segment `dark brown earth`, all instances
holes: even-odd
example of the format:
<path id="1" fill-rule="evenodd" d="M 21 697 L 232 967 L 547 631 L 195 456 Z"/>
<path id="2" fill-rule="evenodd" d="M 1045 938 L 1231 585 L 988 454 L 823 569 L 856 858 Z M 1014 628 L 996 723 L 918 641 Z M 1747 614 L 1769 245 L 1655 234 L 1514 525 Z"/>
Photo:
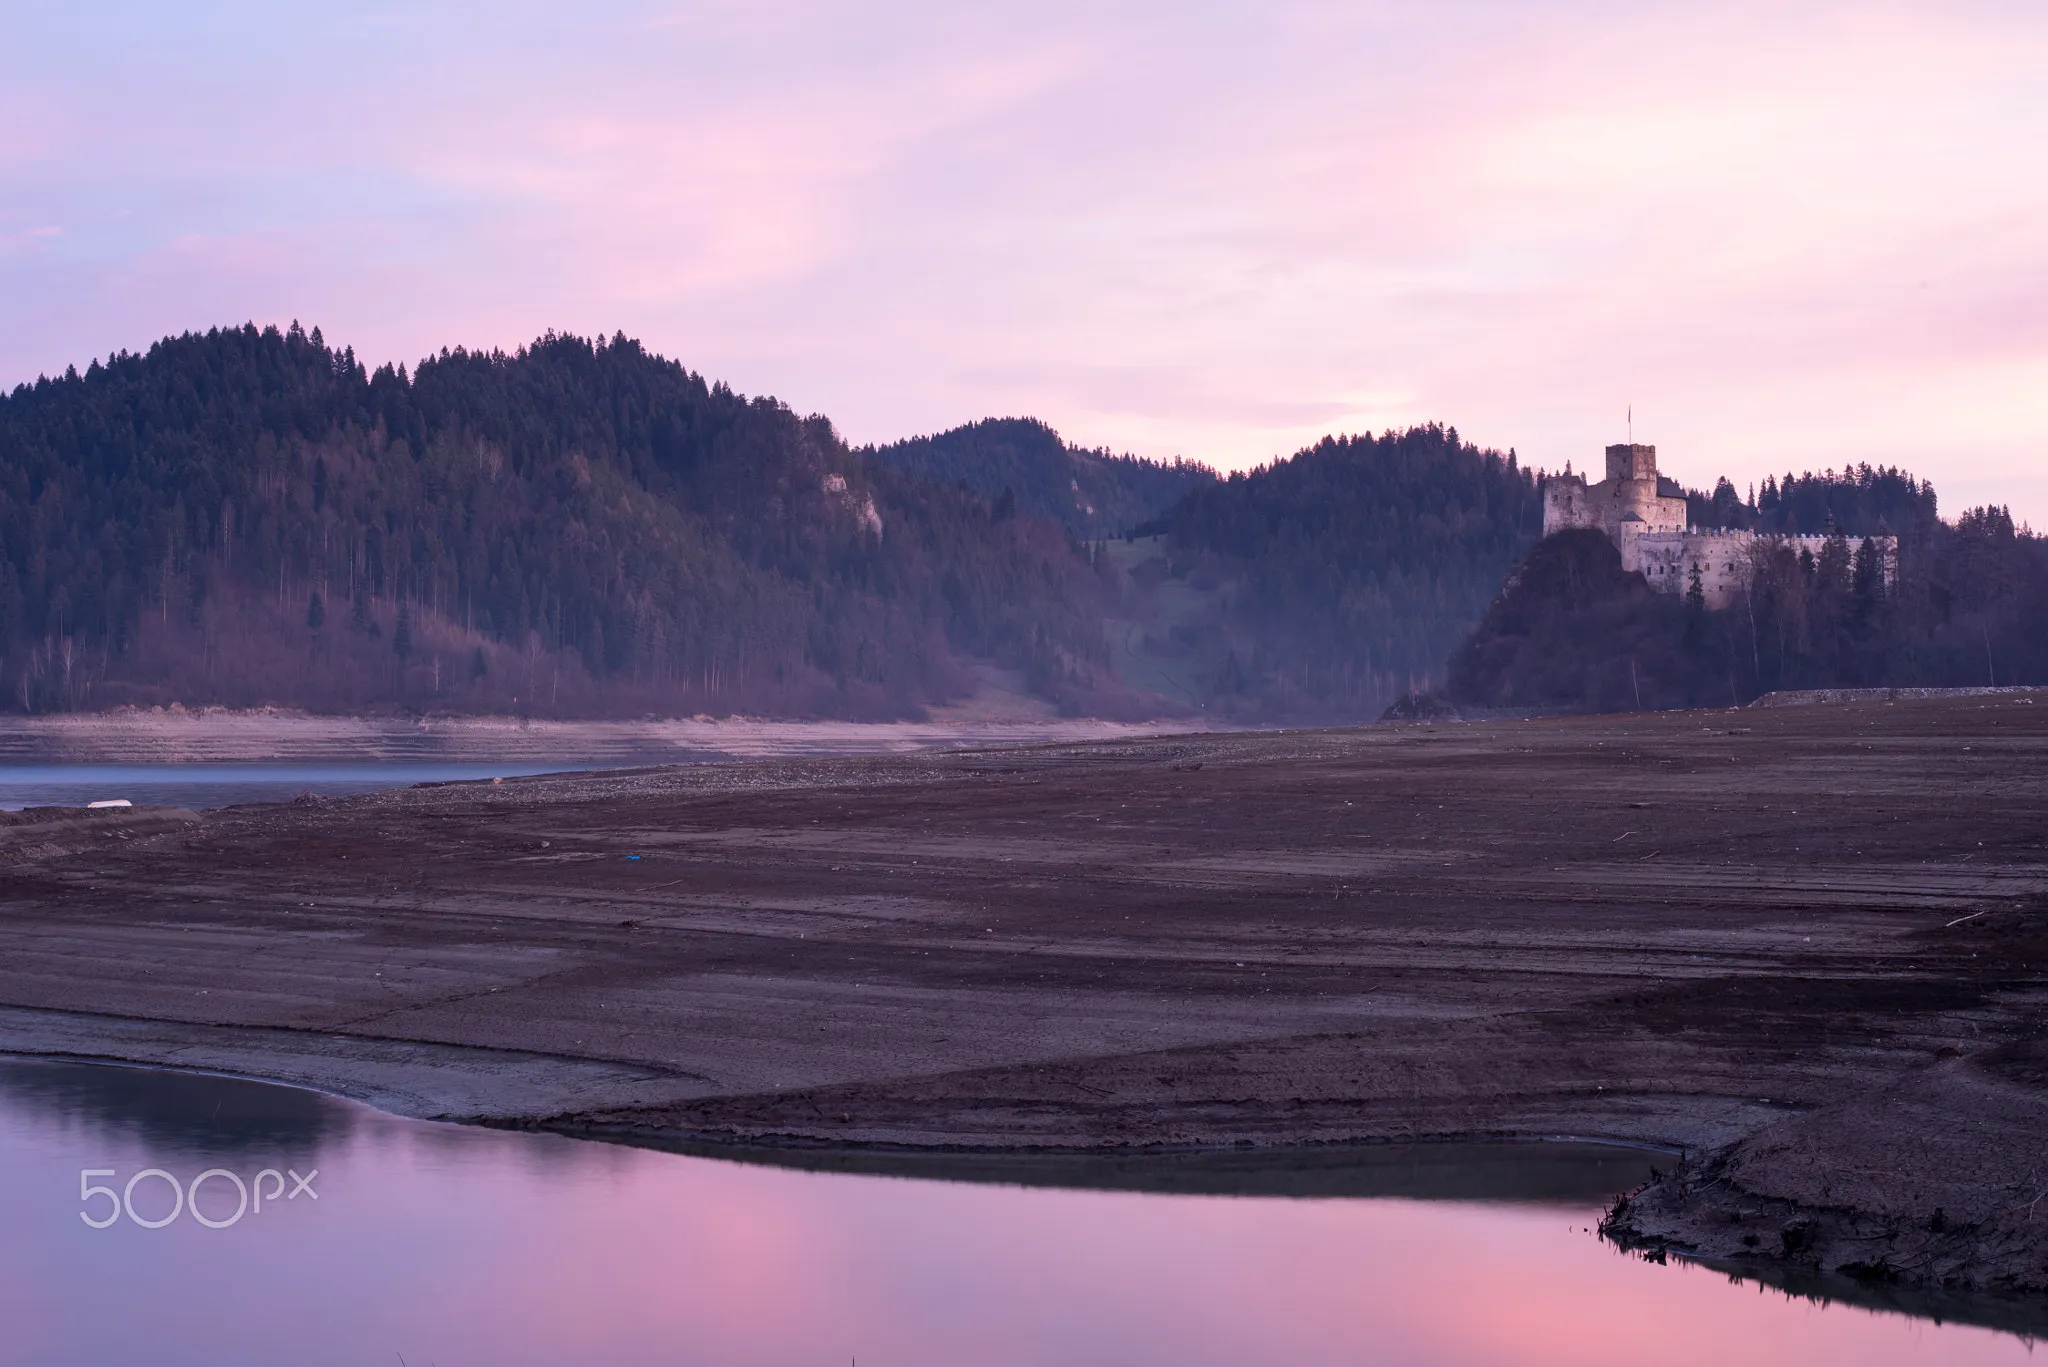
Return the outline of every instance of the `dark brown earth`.
<path id="1" fill-rule="evenodd" d="M 17 818 L 0 832 L 0 1049 L 226 1069 L 322 1086 L 409 1113 L 649 1140 L 1002 1150 L 1258 1146 L 1400 1139 L 1581 1136 L 1683 1150 L 1684 1165 L 1618 1210 L 1610 1232 L 1644 1247 L 1696 1253 L 1787 1282 L 1806 1276 L 2007 1297 L 2024 1323 L 2047 1321 L 2048 1229 L 2048 695 L 1313 732 L 1184 736 L 1149 741 L 698 768 L 428 787 L 359 799 L 223 811 Z"/>

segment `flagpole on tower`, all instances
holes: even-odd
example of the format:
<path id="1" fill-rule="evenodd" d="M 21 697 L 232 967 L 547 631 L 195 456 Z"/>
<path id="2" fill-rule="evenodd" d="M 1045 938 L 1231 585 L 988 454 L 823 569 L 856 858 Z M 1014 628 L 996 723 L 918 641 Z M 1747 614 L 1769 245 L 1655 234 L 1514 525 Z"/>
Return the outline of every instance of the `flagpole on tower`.
<path id="1" fill-rule="evenodd" d="M 1630 446 L 1633 446 L 1632 415 L 1632 402 L 1628 405 L 1627 416 L 1628 438 Z"/>

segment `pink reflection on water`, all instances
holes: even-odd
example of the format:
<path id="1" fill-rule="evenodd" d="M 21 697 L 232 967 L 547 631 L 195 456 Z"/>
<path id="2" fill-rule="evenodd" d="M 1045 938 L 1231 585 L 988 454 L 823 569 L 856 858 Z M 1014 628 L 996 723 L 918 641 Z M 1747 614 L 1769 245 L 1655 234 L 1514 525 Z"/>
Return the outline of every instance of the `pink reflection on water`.
<path id="1" fill-rule="evenodd" d="M 1413 1201 L 1155 1196 L 827 1175 L 396 1121 L 363 1113 L 318 1152 L 322 1196 L 218 1232 L 183 1221 L 162 1231 L 84 1229 L 77 1219 L 77 1168 L 161 1165 L 188 1178 L 211 1162 L 79 1125 L 8 1113 L 0 1092 L 0 1361 L 48 1363 L 424 1363 L 871 1364 L 1008 1367 L 1042 1364 L 1409 1364 L 1449 1367 L 1556 1364 L 1985 1364 L 2029 1361 L 2027 1344 L 2001 1334 L 1794 1301 L 1693 1268 L 1649 1266 L 1614 1253 L 1588 1233 L 1594 1211 Z"/>

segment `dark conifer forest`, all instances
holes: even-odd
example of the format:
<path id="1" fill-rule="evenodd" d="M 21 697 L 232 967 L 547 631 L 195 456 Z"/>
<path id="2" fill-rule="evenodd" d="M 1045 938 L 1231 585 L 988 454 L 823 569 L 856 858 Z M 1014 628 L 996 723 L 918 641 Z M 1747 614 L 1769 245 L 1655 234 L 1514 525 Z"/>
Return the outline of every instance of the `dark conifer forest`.
<path id="1" fill-rule="evenodd" d="M 1455 428 L 1428 426 L 1380 436 L 1328 438 L 1292 457 L 1191 492 L 1162 520 L 1175 572 L 1231 585 L 1206 617 L 1181 628 L 1186 643 L 1209 660 L 1212 707 L 1239 716 L 1337 717 L 1360 714 L 1440 675 L 1445 658 L 1484 611 L 1508 569 L 1541 531 L 1541 501 L 1535 474 L 1513 456 L 1463 443 Z"/>
<path id="2" fill-rule="evenodd" d="M 0 398 L 0 690 L 8 707 L 37 711 L 165 702 L 624 714 L 740 709 L 780 714 L 896 716 L 962 691 L 961 660 L 987 659 L 1023 672 L 1035 689 L 1072 707 L 1114 711 L 1130 702 L 1104 661 L 1095 576 L 1058 527 L 1037 519 L 998 516 L 988 499 L 910 477 L 849 452 L 826 422 L 709 382 L 626 341 L 549 336 L 516 354 L 445 352 L 417 368 L 372 371 L 296 327 L 187 334 Z"/>
<path id="3" fill-rule="evenodd" d="M 1217 475 L 1201 464 L 1183 461 L 1161 463 L 1068 446 L 1052 428 L 1034 419 L 988 419 L 927 437 L 912 439 L 867 450 L 881 464 L 927 482 L 961 487 L 991 499 L 999 507 L 1050 520 L 1084 540 L 1113 536 L 1165 514 L 1189 491 L 1214 483 Z"/>
<path id="4" fill-rule="evenodd" d="M 1724 477 L 1711 493 L 1673 488 L 1670 494 L 1687 497 L 1690 522 L 1694 527 L 1749 530 L 1780 535 L 1824 535 L 1838 530 L 1851 537 L 1897 533 L 1930 522 L 1936 515 L 1936 495 L 1931 485 L 1897 469 L 1865 464 L 1839 472 L 1769 477 L 1746 499 Z"/>
<path id="5" fill-rule="evenodd" d="M 1138 717 L 1181 711 L 1249 722 L 1361 719 L 1408 690 L 1444 686 L 1467 703 L 1533 709 L 1721 704 L 1780 687 L 2048 681 L 2048 551 L 1999 508 L 1941 522 L 1931 486 L 1889 468 L 1770 479 L 1754 494 L 1685 492 L 1697 525 L 1836 535 L 1818 559 L 1765 544 L 1749 594 L 1726 612 L 1648 590 L 1599 535 L 1544 541 L 1537 473 L 1442 426 L 1334 439 L 1225 480 L 1189 462 L 1163 464 L 1070 447 L 1041 422 L 1001 418 L 886 447 L 849 449 L 828 422 L 708 381 L 628 340 L 547 336 L 514 354 L 445 351 L 413 369 L 366 366 L 296 326 L 189 334 L 0 395 L 0 710 L 33 713 L 161 704 L 615 716 L 742 712 L 779 716 L 904 717 L 967 695 L 991 667 L 1068 714 Z M 1864 539 L 1896 536 L 1897 563 L 1882 567 Z"/>

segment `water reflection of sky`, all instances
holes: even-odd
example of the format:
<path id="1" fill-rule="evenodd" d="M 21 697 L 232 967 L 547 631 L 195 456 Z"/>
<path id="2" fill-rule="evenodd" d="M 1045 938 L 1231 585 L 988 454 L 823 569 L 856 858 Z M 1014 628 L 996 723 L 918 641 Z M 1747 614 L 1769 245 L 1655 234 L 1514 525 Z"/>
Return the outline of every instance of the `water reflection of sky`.
<path id="1" fill-rule="evenodd" d="M 1175 1364 L 1410 1364 L 1451 1367 L 1533 1364 L 1985 1364 L 2029 1361 L 2023 1342 L 1984 1331 L 1796 1302 L 1698 1269 L 1649 1266 L 1615 1254 L 1586 1232 L 1594 1211 L 1452 1202 L 1158 1196 L 826 1174 L 403 1121 L 309 1094 L 100 1069 L 0 1063 L 0 1359 L 39 1364 L 362 1364 L 731 1364 Z M 319 1167 L 319 1201 L 283 1202 L 218 1232 L 183 1219 L 162 1230 L 85 1228 L 78 1218 L 79 1168 L 116 1168 L 119 1182 L 146 1165 L 189 1179 L 204 1168 Z"/>

